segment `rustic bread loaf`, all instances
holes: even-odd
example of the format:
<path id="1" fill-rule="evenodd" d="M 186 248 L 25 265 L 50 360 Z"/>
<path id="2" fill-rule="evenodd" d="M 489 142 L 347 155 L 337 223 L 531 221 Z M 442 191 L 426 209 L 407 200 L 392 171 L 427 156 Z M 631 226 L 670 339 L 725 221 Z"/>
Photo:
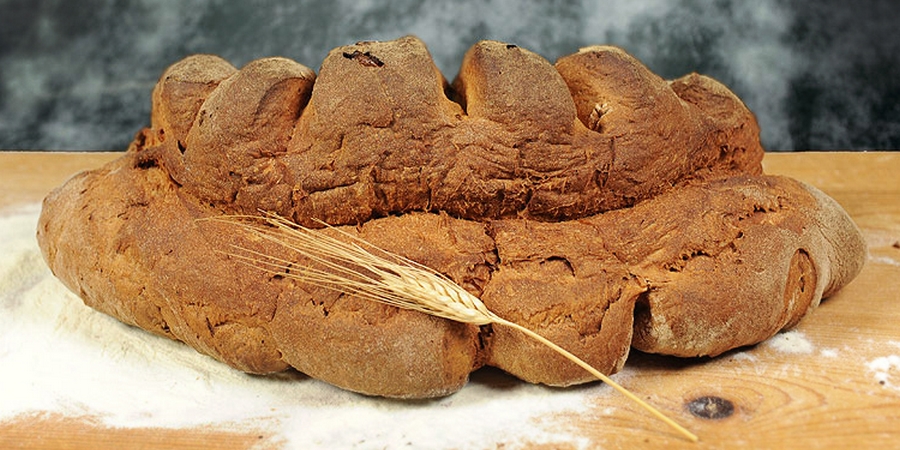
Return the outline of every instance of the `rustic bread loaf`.
<path id="1" fill-rule="evenodd" d="M 680 356 L 715 355 L 736 347 L 757 343 L 794 324 L 821 300 L 852 280 L 863 264 L 865 248 L 858 230 L 839 205 L 817 190 L 790 179 L 761 175 L 762 150 L 754 117 L 733 93 L 709 77 L 692 75 L 667 83 L 620 49 L 592 46 L 552 64 L 525 49 L 499 42 L 479 42 L 466 54 L 457 80 L 447 84 L 420 41 L 411 37 L 389 42 L 364 42 L 331 51 L 316 77 L 312 70 L 284 58 L 259 59 L 238 70 L 216 56 L 194 55 L 168 68 L 154 90 L 151 122 L 119 160 L 73 178 L 45 198 L 37 240 L 53 273 L 92 307 L 151 332 L 179 340 L 238 369 L 256 374 L 293 369 L 357 392 L 394 397 L 431 397 L 449 394 L 463 387 L 473 369 L 490 364 L 530 382 L 564 386 L 592 380 L 583 370 L 511 329 L 463 324 L 381 304 L 247 267 L 227 251 L 235 246 L 290 258 L 285 249 L 225 223 L 198 219 L 269 211 L 309 226 L 336 225 L 328 233 L 346 232 L 438 271 L 483 300 L 496 314 L 539 332 L 607 374 L 620 370 L 631 348 Z"/>

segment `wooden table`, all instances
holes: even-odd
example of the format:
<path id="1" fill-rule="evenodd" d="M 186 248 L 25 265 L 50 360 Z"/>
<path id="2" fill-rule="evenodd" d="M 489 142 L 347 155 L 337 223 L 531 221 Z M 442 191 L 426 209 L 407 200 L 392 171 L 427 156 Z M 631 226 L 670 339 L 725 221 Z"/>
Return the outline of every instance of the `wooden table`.
<path id="1" fill-rule="evenodd" d="M 900 366 L 891 366 L 879 374 L 871 369 L 872 361 L 900 353 L 900 153 L 873 152 L 869 153 L 817 153 L 767 154 L 764 162 L 767 173 L 787 175 L 816 185 L 843 205 L 863 231 L 870 248 L 870 259 L 859 277 L 837 295 L 827 300 L 795 329 L 812 345 L 807 351 L 793 353 L 766 343 L 712 360 L 681 360 L 634 354 L 628 361 L 628 387 L 664 410 L 675 413 L 677 420 L 702 437 L 698 444 L 688 443 L 620 396 L 605 396 L 585 413 L 564 418 L 575 433 L 604 448 L 897 448 L 900 444 Z M 73 448 L 112 446 L 184 448 L 248 448 L 261 438 L 257 433 L 232 433 L 220 430 L 113 429 L 78 419 L 48 415 L 27 421 L 0 423 L 0 448 L 15 445 Z M 40 201 L 45 194 L 77 171 L 98 166 L 116 154 L 0 153 L 0 209 Z M 725 418 L 705 419 L 692 415 L 686 404 L 701 397 L 720 399 L 734 408 Z M 489 442 L 490 448 L 503 446 Z"/>

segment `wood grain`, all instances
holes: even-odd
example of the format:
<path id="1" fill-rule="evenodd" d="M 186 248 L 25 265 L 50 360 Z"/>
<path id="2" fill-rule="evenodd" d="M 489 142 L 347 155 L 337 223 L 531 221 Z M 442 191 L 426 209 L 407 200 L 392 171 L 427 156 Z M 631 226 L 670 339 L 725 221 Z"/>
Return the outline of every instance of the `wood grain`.
<path id="1" fill-rule="evenodd" d="M 900 442 L 900 368 L 890 368 L 884 385 L 868 365 L 877 358 L 900 354 L 900 224 L 900 153 L 874 152 L 870 153 L 806 153 L 765 155 L 765 172 L 790 176 L 817 186 L 844 206 L 864 233 L 870 249 L 870 259 L 858 278 L 836 295 L 827 300 L 795 329 L 810 346 L 798 350 L 764 343 L 751 348 L 735 350 L 717 358 L 684 360 L 641 354 L 633 354 L 618 380 L 702 437 L 700 442 L 692 445 L 619 395 L 592 396 L 590 406 L 584 414 L 549 417 L 548 421 L 600 448 L 896 448 Z M 146 447 L 189 448 L 248 448 L 258 444 L 260 433 L 235 435 L 224 429 L 188 430 L 108 429 L 89 419 L 38 415 L 0 424 L 0 447 L 85 448 L 131 446 L 136 442 L 148 442 Z M 0 153 L 0 208 L 36 202 L 76 171 L 97 166 L 117 156 L 110 154 Z M 703 397 L 720 399 L 720 418 L 703 418 L 690 412 L 690 402 Z M 488 448 L 504 445 L 505 437 L 498 435 L 496 443 L 485 443 Z"/>
<path id="2" fill-rule="evenodd" d="M 40 202 L 50 190 L 62 184 L 65 180 L 79 172 L 97 167 L 121 155 L 121 153 L 106 152 L 102 153 L 34 152 L 6 152 L 0 151 L 0 208 L 30 203 Z"/>
<path id="3" fill-rule="evenodd" d="M 0 422 L 0 448 L 7 449 L 23 448 L 34 449 L 72 450 L 101 448 L 138 450 L 167 448 L 176 449 L 196 449 L 215 448 L 225 450 L 234 450 L 275 445 L 267 432 L 231 432 L 224 428 L 206 427 L 187 429 L 145 428 L 113 428 L 102 425 L 102 421 L 92 417 L 67 417 L 56 414 L 38 414 L 25 416 L 6 422 Z"/>

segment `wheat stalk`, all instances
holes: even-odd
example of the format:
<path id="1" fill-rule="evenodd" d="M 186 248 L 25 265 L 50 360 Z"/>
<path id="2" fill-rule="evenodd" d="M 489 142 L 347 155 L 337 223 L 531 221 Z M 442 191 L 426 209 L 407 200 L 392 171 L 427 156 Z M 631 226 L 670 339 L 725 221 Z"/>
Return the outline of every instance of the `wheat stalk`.
<path id="1" fill-rule="evenodd" d="M 348 242 L 333 237 L 321 231 L 303 227 L 277 215 L 268 213 L 261 217 L 263 223 L 246 221 L 254 216 L 226 216 L 213 219 L 239 225 L 264 239 L 280 245 L 319 266 L 296 267 L 296 262 L 279 258 L 243 247 L 235 247 L 240 253 L 228 253 L 233 257 L 251 266 L 314 285 L 405 309 L 413 310 L 459 322 L 476 325 L 495 324 L 515 329 L 547 346 L 621 393 L 692 441 L 698 441 L 698 437 L 581 359 L 530 329 L 502 318 L 490 311 L 482 301 L 445 276 L 423 265 L 370 244 L 359 238 L 321 222 L 322 225 L 341 234 Z"/>

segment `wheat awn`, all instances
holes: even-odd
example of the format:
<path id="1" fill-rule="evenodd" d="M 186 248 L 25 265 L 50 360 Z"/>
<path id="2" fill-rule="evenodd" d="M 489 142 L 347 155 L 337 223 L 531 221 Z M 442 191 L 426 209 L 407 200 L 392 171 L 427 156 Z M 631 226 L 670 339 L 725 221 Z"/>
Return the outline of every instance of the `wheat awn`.
<path id="1" fill-rule="evenodd" d="M 321 231 L 303 227 L 275 214 L 266 213 L 263 217 L 247 216 L 225 216 L 212 219 L 241 226 L 255 235 L 281 246 L 314 263 L 303 267 L 295 266 L 296 262 L 279 258 L 237 245 L 229 255 L 251 266 L 310 284 L 357 296 L 362 298 L 459 322 L 477 325 L 495 324 L 515 329 L 547 346 L 621 393 L 692 441 L 698 441 L 698 437 L 581 359 L 530 329 L 502 318 L 490 311 L 482 301 L 442 274 L 414 261 L 376 247 L 355 236 L 321 222 L 325 226 L 345 237 L 348 242 L 333 237 Z"/>

